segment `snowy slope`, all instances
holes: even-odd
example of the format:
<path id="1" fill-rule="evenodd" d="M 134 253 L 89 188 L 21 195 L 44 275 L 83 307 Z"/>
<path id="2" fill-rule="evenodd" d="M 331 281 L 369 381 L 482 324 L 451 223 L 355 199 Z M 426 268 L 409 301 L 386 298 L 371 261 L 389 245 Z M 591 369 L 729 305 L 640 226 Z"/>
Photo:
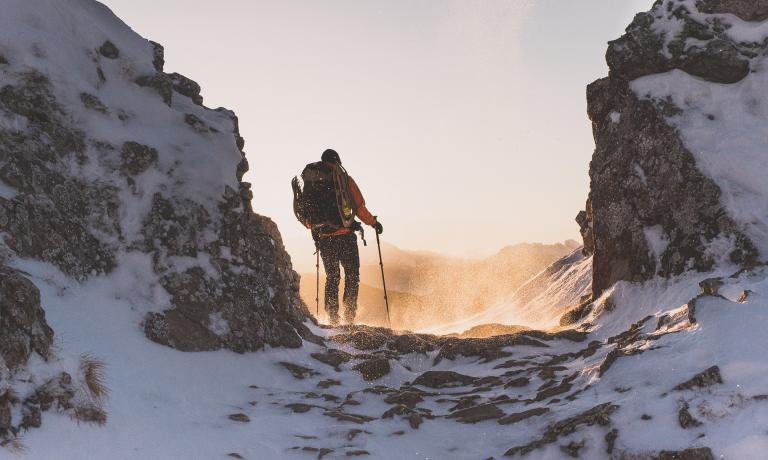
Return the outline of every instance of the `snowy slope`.
<path id="1" fill-rule="evenodd" d="M 768 271 L 763 269 L 722 280 L 721 296 L 699 296 L 698 282 L 717 273 L 650 282 L 644 285 L 620 283 L 605 295 L 613 300 L 613 309 L 588 319 L 594 323 L 587 338 L 579 343 L 561 339 L 545 340 L 545 348 L 520 344 L 501 348 L 510 355 L 493 358 L 459 357 L 434 363 L 438 350 L 425 353 L 398 353 L 387 347 L 362 352 L 349 344 L 327 344 L 359 356 L 335 369 L 309 356 L 324 349 L 311 343 L 298 350 L 276 350 L 240 355 L 228 351 L 181 353 L 147 341 L 135 325 L 137 314 L 126 299 L 115 298 L 114 292 L 143 285 L 142 270 L 121 271 L 78 285 L 44 263 L 22 263 L 40 286 L 51 324 L 58 332 L 58 346 L 67 351 L 96 351 L 108 362 L 107 383 L 111 391 L 108 403 L 109 422 L 103 427 L 73 424 L 67 415 L 46 412 L 42 429 L 30 431 L 21 439 L 27 447 L 26 458 L 55 459 L 86 458 L 138 459 L 151 458 L 223 459 L 231 452 L 249 459 L 314 458 L 320 449 L 334 449 L 323 458 L 346 458 L 346 453 L 365 450 L 374 458 L 498 458 L 509 449 L 538 440 L 548 427 L 607 402 L 618 406 L 604 425 L 576 424 L 576 429 L 532 450 L 525 459 L 571 458 L 559 447 L 577 443 L 582 458 L 608 458 L 605 434 L 618 429 L 613 451 L 636 454 L 710 446 L 717 458 L 760 459 L 767 445 L 762 428 L 768 422 L 766 336 L 764 332 L 768 294 Z M 388 388 L 419 392 L 424 400 L 415 405 L 424 415 L 423 423 L 415 430 L 405 417 L 380 418 L 396 405 L 383 401 L 388 396 L 362 391 Z M 499 380 L 441 389 L 407 385 L 427 370 L 448 370 L 475 377 L 497 376 Z M 469 397 L 469 407 L 493 404 L 502 412 L 472 425 L 445 418 L 456 404 Z M 389 357 L 391 372 L 371 383 L 350 368 L 371 354 Z M 718 366 L 723 383 L 677 391 L 673 388 L 712 366 Z M 500 425 L 499 417 L 539 408 L 550 411 L 515 424 Z M 289 362 L 303 366 L 317 373 L 298 380 L 278 363 Z M 372 417 L 363 423 L 333 419 L 328 412 L 341 406 L 342 412 Z M 684 429 L 679 422 L 683 406 L 700 425 Z M 540 398 L 543 388 L 559 388 L 563 381 L 571 382 L 565 391 Z M 506 389 L 505 384 L 524 376 L 529 382 Z M 246 414 L 250 422 L 232 421 L 229 414 Z M 324 388 L 317 383 L 334 378 L 340 384 Z M 746 290 L 752 291 L 742 304 L 735 300 Z M 315 330 L 325 337 L 345 331 Z M 292 409 L 288 404 L 310 404 L 307 408 Z M 620 356 L 608 368 L 611 354 Z M 640 328 L 631 325 L 647 317 Z M 689 307 L 696 297 L 694 314 Z"/>
<path id="2" fill-rule="evenodd" d="M 421 332 L 437 334 L 462 333 L 475 326 L 496 323 L 510 325 L 521 325 L 544 329 L 558 327 L 561 316 L 570 309 L 579 305 L 583 296 L 591 295 L 592 258 L 583 256 L 580 248 L 568 256 L 563 258 L 533 277 L 516 291 L 511 297 L 501 302 L 491 305 L 485 310 L 456 322 L 431 328 L 424 328 Z"/>

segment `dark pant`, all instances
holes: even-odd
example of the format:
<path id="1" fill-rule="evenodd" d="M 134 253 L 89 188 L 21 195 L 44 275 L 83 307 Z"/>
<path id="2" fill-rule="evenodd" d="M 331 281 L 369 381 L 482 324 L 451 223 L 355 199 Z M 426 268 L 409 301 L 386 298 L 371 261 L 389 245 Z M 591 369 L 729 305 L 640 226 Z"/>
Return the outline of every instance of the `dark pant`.
<path id="1" fill-rule="evenodd" d="M 319 238 L 319 247 L 326 275 L 325 292 L 325 309 L 332 320 L 338 320 L 339 302 L 338 293 L 340 278 L 340 266 L 344 268 L 345 282 L 343 301 L 345 308 L 345 318 L 349 323 L 354 319 L 356 311 L 359 286 L 359 268 L 360 264 L 357 241 L 357 236 L 353 233 L 343 235 L 323 237 Z"/>

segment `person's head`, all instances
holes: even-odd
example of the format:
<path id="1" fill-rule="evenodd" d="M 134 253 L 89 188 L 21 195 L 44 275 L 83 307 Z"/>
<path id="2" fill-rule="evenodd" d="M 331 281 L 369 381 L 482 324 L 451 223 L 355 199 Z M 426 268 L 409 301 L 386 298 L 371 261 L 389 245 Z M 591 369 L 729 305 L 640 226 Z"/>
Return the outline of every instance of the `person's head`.
<path id="1" fill-rule="evenodd" d="M 334 163 L 340 165 L 342 164 L 341 160 L 338 153 L 332 149 L 326 149 L 321 156 L 321 160 L 325 162 Z"/>

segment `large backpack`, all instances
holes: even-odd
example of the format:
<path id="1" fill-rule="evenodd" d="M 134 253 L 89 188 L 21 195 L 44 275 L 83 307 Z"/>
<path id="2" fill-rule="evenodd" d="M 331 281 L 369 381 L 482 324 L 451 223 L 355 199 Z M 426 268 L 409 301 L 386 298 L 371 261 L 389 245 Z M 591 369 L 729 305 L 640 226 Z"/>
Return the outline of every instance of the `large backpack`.
<path id="1" fill-rule="evenodd" d="M 349 178 L 345 169 L 340 165 L 323 162 L 307 164 L 301 175 L 301 183 L 295 176 L 292 182 L 294 197 L 294 212 L 298 220 L 303 224 L 309 224 L 313 230 L 323 233 L 331 233 L 343 227 L 349 228 L 353 226 L 356 213 L 356 206 L 349 189 Z"/>

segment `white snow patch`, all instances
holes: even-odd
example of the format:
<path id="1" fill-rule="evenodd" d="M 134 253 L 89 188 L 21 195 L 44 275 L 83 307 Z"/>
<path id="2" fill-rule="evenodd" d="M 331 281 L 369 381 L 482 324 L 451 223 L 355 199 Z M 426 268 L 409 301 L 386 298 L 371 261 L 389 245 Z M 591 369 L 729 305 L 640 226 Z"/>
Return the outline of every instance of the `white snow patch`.
<path id="1" fill-rule="evenodd" d="M 616 111 L 612 111 L 609 115 L 610 119 L 611 119 L 612 123 L 616 124 L 620 122 L 621 118 L 621 113 Z"/>
<path id="2" fill-rule="evenodd" d="M 656 262 L 657 274 L 661 264 L 661 258 L 664 252 L 667 248 L 669 244 L 669 241 L 661 225 L 656 225 L 651 227 L 645 227 L 643 231 L 649 248 Z"/>
<path id="3" fill-rule="evenodd" d="M 224 318 L 221 312 L 212 312 L 209 316 L 209 324 L 208 329 L 215 334 L 221 336 L 225 335 L 230 332 L 229 322 Z"/>

